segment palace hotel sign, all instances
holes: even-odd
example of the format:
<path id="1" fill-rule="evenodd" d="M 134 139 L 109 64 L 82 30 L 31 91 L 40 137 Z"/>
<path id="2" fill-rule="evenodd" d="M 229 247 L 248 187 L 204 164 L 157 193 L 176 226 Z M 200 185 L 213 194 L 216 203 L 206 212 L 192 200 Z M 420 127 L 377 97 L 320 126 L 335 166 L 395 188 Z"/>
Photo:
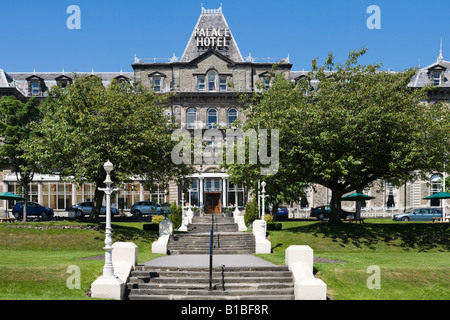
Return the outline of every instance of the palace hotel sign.
<path id="1" fill-rule="evenodd" d="M 194 33 L 196 38 L 197 47 L 212 48 L 228 48 L 228 41 L 231 37 L 230 28 L 219 28 L 211 28 L 213 29 L 205 28 L 207 29 L 201 28 L 196 28 Z"/>

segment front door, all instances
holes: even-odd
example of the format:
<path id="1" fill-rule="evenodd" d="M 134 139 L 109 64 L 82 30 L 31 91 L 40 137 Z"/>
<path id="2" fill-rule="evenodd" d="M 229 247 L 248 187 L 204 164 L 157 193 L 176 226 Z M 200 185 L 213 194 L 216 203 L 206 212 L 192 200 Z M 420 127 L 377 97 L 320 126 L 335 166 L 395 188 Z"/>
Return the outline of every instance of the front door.
<path id="1" fill-rule="evenodd" d="M 205 213 L 209 214 L 214 213 L 220 213 L 222 208 L 221 207 L 221 193 L 219 192 L 209 192 L 205 193 Z"/>

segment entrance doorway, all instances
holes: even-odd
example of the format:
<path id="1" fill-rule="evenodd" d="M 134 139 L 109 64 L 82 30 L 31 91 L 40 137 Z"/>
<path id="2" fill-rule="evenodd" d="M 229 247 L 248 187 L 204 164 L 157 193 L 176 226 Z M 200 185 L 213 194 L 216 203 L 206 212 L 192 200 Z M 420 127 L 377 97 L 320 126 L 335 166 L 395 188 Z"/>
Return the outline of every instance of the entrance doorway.
<path id="1" fill-rule="evenodd" d="M 219 213 L 222 211 L 221 197 L 221 192 L 205 192 L 205 213 L 209 214 L 216 213 L 214 214 Z"/>

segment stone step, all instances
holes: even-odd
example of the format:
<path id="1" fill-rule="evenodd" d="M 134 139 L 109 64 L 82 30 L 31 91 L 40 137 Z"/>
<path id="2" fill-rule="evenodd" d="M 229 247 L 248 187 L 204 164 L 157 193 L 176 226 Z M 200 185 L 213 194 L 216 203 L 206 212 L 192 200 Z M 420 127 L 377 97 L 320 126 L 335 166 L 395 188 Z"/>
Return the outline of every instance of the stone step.
<path id="1" fill-rule="evenodd" d="M 213 228 L 214 232 L 238 232 L 239 228 L 237 224 L 215 224 Z M 198 232 L 210 232 L 211 228 L 211 224 L 205 224 L 198 223 L 194 224 L 189 224 L 187 228 L 188 231 L 193 233 Z"/>
<path id="2" fill-rule="evenodd" d="M 250 296 L 252 295 L 234 296 L 230 296 L 218 295 L 216 296 L 212 295 L 208 296 L 198 295 L 138 295 L 130 294 L 128 298 L 131 300 L 249 300 L 253 301 L 260 300 L 294 300 L 294 295 L 258 295 Z"/>
<path id="3" fill-rule="evenodd" d="M 216 286 L 216 290 L 209 291 L 208 286 L 201 289 L 195 289 L 191 288 L 185 289 L 181 288 L 175 289 L 158 288 L 146 289 L 137 289 L 133 290 L 132 295 L 160 295 L 164 294 L 169 295 L 196 295 L 209 296 L 213 295 L 220 296 L 239 296 L 250 295 L 252 296 L 261 295 L 265 296 L 270 295 L 293 295 L 294 291 L 293 287 L 282 289 L 270 289 L 266 290 L 256 289 L 241 289 L 243 290 L 235 289 L 229 289 L 225 286 L 226 290 L 222 290 L 221 286 Z"/>
<path id="4" fill-rule="evenodd" d="M 250 233 L 236 232 L 221 232 L 213 234 L 213 254 L 255 254 L 255 242 L 254 235 Z M 209 254 L 210 247 L 211 235 L 208 231 L 201 233 L 189 233 L 175 234 L 170 238 L 167 249 L 169 254 L 173 255 L 176 254 Z"/>
<path id="5" fill-rule="evenodd" d="M 168 277 L 176 275 L 178 277 L 191 277 L 198 278 L 202 276 L 209 278 L 209 270 L 198 271 L 186 270 L 173 271 L 171 270 L 154 271 L 142 270 L 134 270 L 130 273 L 132 277 L 144 277 L 155 278 Z M 261 271 L 254 270 L 244 271 L 228 271 L 226 267 L 225 267 L 223 272 L 224 276 L 233 278 L 240 277 L 264 277 L 268 278 L 284 276 L 288 277 L 291 276 L 291 272 L 288 270 L 271 271 L 267 270 Z M 222 271 L 213 271 L 212 274 L 214 276 L 222 276 Z"/>
<path id="6" fill-rule="evenodd" d="M 212 220 L 212 216 L 210 215 L 201 217 L 197 216 L 194 216 L 192 220 L 193 223 L 207 223 L 211 224 Z M 216 215 L 215 213 L 214 218 L 214 222 L 221 222 L 234 223 L 234 218 L 230 217 L 224 217 L 220 215 Z"/>
<path id="7" fill-rule="evenodd" d="M 129 282 L 130 285 L 138 284 L 132 288 L 136 288 L 140 286 L 140 285 L 149 284 L 205 284 L 209 283 L 209 276 L 207 272 L 205 272 L 206 276 L 196 277 L 178 277 L 174 275 L 170 277 L 130 277 Z M 226 285 L 231 284 L 243 283 L 244 282 L 248 284 L 253 284 L 273 282 L 279 283 L 292 283 L 292 278 L 287 276 L 272 277 L 268 278 L 263 276 L 245 277 L 230 277 L 225 276 L 225 281 Z M 221 276 L 212 277 L 213 283 L 222 283 L 222 279 Z"/>
<path id="8" fill-rule="evenodd" d="M 169 290 L 173 289 L 194 290 L 203 290 L 209 288 L 209 278 L 208 282 L 198 283 L 178 283 L 170 282 L 166 283 L 162 282 L 130 282 L 126 284 L 129 289 L 137 288 L 135 289 L 144 289 L 148 290 L 153 289 L 165 289 Z M 292 289 L 292 284 L 290 281 L 278 282 L 246 282 L 246 283 L 226 281 L 225 286 L 225 290 L 239 290 L 250 289 L 254 290 L 279 289 Z M 218 288 L 223 289 L 221 279 L 213 278 L 211 283 Z"/>
<path id="9" fill-rule="evenodd" d="M 212 285 L 215 290 L 209 291 L 209 268 L 156 267 L 146 266 L 138 266 L 132 272 L 127 287 L 128 299 L 133 300 L 260 300 L 294 300 L 293 278 L 291 272 L 284 266 L 231 267 L 223 269 L 223 283 L 222 279 L 222 268 L 215 267 L 212 271 Z"/>

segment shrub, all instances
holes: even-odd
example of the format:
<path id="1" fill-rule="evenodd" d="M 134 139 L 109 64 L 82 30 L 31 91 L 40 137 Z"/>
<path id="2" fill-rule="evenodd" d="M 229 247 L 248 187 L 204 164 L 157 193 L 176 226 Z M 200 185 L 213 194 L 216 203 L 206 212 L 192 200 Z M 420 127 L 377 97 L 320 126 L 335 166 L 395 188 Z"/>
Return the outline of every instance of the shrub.
<path id="1" fill-rule="evenodd" d="M 273 223 L 275 222 L 268 222 L 267 225 L 267 230 L 270 231 L 278 231 L 282 230 L 282 223 L 277 222 Z"/>
<path id="2" fill-rule="evenodd" d="M 150 224 L 143 224 L 143 226 L 142 224 L 143 230 L 150 231 L 159 231 L 159 224 L 156 224 L 152 223 Z"/>
<path id="3" fill-rule="evenodd" d="M 176 202 L 173 202 L 170 209 L 171 212 L 168 216 L 169 220 L 173 223 L 173 227 L 174 229 L 178 229 L 181 226 L 182 222 L 182 208 L 181 206 L 176 204 Z"/>
<path id="4" fill-rule="evenodd" d="M 271 215 L 265 215 L 265 219 L 266 223 L 270 223 L 273 222 L 273 216 Z"/>
<path id="5" fill-rule="evenodd" d="M 248 201 L 245 207 L 244 220 L 244 221 L 246 225 L 251 225 L 255 219 L 256 220 L 258 217 L 257 201 Z"/>
<path id="6" fill-rule="evenodd" d="M 152 218 L 152 223 L 158 224 L 164 220 L 166 218 L 162 215 L 153 215 Z"/>

